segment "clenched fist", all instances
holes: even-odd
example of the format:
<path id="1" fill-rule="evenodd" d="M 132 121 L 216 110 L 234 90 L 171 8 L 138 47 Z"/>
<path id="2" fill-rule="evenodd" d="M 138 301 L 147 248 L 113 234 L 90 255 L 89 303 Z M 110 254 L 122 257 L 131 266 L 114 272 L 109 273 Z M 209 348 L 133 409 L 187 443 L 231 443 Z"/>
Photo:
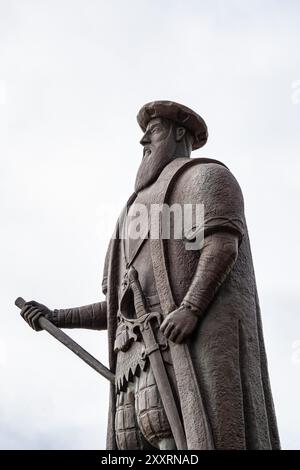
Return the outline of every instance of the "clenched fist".
<path id="1" fill-rule="evenodd" d="M 191 335 L 195 329 L 197 325 L 199 318 L 195 312 L 185 306 L 180 306 L 180 307 L 167 315 L 160 328 L 166 338 L 176 343 L 181 343 Z"/>
<path id="2" fill-rule="evenodd" d="M 46 318 L 51 322 L 53 317 L 54 312 L 44 305 L 39 303 L 35 301 L 27 301 L 24 305 L 20 313 L 24 320 L 36 331 L 40 331 L 43 329 L 39 325 L 38 320 L 40 316 L 44 316 Z"/>

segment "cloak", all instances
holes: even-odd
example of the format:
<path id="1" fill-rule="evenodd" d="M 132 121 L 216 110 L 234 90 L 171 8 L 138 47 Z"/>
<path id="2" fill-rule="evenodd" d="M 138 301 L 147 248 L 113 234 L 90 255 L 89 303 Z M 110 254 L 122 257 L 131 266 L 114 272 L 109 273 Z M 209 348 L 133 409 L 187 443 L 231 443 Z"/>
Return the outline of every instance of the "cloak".
<path id="1" fill-rule="evenodd" d="M 185 346 L 189 351 L 207 421 L 210 431 L 214 449 L 250 450 L 255 449 L 280 449 L 280 444 L 269 379 L 263 336 L 260 311 L 250 246 L 244 212 L 243 196 L 237 181 L 231 173 L 222 163 L 207 159 L 191 159 L 186 158 L 174 160 L 164 168 L 153 187 L 153 201 L 157 202 L 157 195 L 161 191 L 164 195 L 164 202 L 170 204 L 204 204 L 204 218 L 202 226 L 192 228 L 201 231 L 206 235 L 221 230 L 232 231 L 238 235 L 240 240 L 238 257 L 234 266 L 219 289 L 193 334 Z M 179 306 L 189 288 L 201 254 L 201 250 L 186 250 L 184 240 L 163 240 L 165 256 L 164 262 L 175 305 Z M 121 281 L 119 269 L 121 252 L 117 226 L 116 232 L 111 240 L 106 257 L 103 281 L 103 289 L 107 302 L 107 320 L 110 369 L 115 372 L 116 356 L 113 350 L 117 321 L 119 286 Z M 107 440 L 107 449 L 116 449 L 114 425 L 116 399 L 114 386 L 111 384 Z M 205 449 L 205 445 L 192 436 L 190 443 L 187 435 L 189 449 Z M 197 416 L 192 416 L 188 407 L 182 407 L 183 421 L 197 420 Z M 135 197 L 135 193 L 130 198 L 123 211 L 130 205 Z M 195 426 L 195 433 L 199 433 L 199 427 Z M 190 410 L 198 409 L 191 404 Z M 199 442 L 196 447 L 192 447 L 194 442 Z M 162 187 L 167 189 L 164 194 L 161 190 Z M 190 399 L 197 400 L 197 394 Z M 158 292 L 162 286 L 157 286 Z"/>

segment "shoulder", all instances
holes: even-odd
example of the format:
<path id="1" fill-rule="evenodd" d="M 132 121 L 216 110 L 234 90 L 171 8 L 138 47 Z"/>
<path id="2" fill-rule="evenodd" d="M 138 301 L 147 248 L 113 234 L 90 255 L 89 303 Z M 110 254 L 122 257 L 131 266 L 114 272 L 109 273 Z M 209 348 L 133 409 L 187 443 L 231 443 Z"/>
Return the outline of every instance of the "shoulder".
<path id="1" fill-rule="evenodd" d="M 238 185 L 237 181 L 233 174 L 227 167 L 220 163 L 214 161 L 210 162 L 206 158 L 204 162 L 201 158 L 197 159 L 191 160 L 191 165 L 187 165 L 183 170 L 182 174 L 178 177 L 178 184 L 192 183 L 199 184 L 204 184 L 205 182 L 209 182 L 214 185 L 228 183 L 226 184 Z"/>
<path id="2" fill-rule="evenodd" d="M 194 162 L 186 166 L 176 179 L 172 192 L 177 198 L 184 194 L 197 195 L 204 197 L 226 197 L 242 199 L 242 192 L 238 182 L 230 170 L 222 164 L 214 161 L 210 162 L 206 158 L 204 162 L 202 159 L 195 159 Z"/>
<path id="3" fill-rule="evenodd" d="M 169 203 L 172 205 L 178 203 L 182 205 L 189 204 L 196 205 L 202 205 L 203 215 L 203 225 L 200 226 L 208 233 L 212 231 L 228 229 L 238 232 L 241 239 L 244 232 L 244 203 L 242 193 L 239 184 L 229 169 L 221 164 L 215 162 L 199 161 L 186 167 L 182 173 L 174 183 L 173 187 L 170 193 Z"/>

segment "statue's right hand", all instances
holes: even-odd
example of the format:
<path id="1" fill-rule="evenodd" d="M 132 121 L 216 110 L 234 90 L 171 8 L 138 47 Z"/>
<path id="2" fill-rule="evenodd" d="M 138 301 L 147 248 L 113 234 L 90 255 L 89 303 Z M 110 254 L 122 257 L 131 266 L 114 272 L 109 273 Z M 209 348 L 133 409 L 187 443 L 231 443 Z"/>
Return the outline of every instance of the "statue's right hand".
<path id="1" fill-rule="evenodd" d="M 27 301 L 24 305 L 20 313 L 24 320 L 36 331 L 41 331 L 42 329 L 40 326 L 38 321 L 40 316 L 44 316 L 46 318 L 51 322 L 54 312 L 44 305 L 39 303 L 35 301 Z"/>

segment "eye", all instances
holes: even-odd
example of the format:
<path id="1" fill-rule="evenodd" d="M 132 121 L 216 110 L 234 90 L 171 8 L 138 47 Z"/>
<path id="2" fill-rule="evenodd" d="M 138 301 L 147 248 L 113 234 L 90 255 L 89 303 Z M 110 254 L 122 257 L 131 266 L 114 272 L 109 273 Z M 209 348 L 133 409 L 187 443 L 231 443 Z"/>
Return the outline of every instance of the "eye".
<path id="1" fill-rule="evenodd" d="M 151 133 L 152 134 L 156 132 L 156 131 L 160 129 L 161 128 L 157 125 L 158 126 L 153 126 L 150 131 Z"/>

